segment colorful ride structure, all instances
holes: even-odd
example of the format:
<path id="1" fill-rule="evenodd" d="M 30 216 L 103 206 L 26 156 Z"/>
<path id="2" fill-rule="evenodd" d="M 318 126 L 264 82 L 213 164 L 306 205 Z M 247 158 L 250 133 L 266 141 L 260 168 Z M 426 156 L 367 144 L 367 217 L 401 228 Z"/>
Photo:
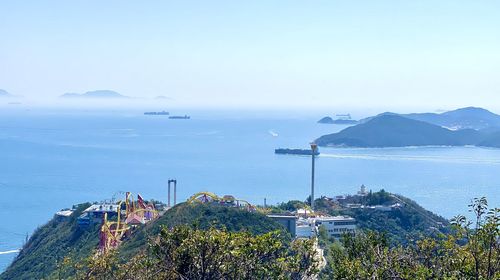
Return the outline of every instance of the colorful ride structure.
<path id="1" fill-rule="evenodd" d="M 187 201 L 189 203 L 207 203 L 220 204 L 226 206 L 241 208 L 246 210 L 252 212 L 256 211 L 256 207 L 251 204 L 247 201 L 242 199 L 238 199 L 231 195 L 225 195 L 222 197 L 217 196 L 216 194 L 209 192 L 200 192 L 191 196 Z"/>
<path id="2" fill-rule="evenodd" d="M 101 252 L 105 252 L 117 247 L 126 236 L 138 225 L 145 224 L 157 218 L 159 214 L 154 205 L 153 202 L 147 203 L 144 200 L 139 194 L 137 197 L 137 201 L 134 201 L 130 192 L 127 192 L 124 201 L 119 201 L 118 203 L 116 219 L 108 220 L 108 215 L 106 212 L 103 217 L 103 221 L 100 232 L 100 237 L 99 248 Z"/>
<path id="3" fill-rule="evenodd" d="M 102 217 L 103 222 L 100 231 L 100 239 L 99 246 L 100 252 L 106 252 L 119 246 L 122 241 L 133 232 L 136 227 L 140 225 L 145 224 L 155 219 L 159 216 L 159 212 L 155 208 L 153 202 L 147 203 L 140 195 L 136 195 L 138 200 L 134 201 L 130 192 L 125 193 L 125 200 L 119 201 L 113 208 L 112 212 L 105 212 Z M 231 195 L 226 195 L 220 197 L 210 192 L 201 192 L 195 194 L 188 199 L 187 203 L 211 203 L 225 206 L 238 208 L 253 212 L 258 209 L 246 200 L 238 199 Z"/>

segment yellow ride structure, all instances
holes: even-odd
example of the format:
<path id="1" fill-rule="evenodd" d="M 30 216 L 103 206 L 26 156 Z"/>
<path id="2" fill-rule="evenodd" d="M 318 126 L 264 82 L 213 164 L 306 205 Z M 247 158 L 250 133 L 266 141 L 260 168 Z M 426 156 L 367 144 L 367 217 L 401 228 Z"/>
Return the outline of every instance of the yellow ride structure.
<path id="1" fill-rule="evenodd" d="M 249 211 L 255 211 L 256 207 L 251 204 L 247 201 L 242 199 L 238 199 L 231 195 L 224 195 L 222 198 L 213 193 L 209 192 L 200 192 L 191 196 L 187 201 L 189 203 L 214 203 L 240 208 L 244 208 Z"/>
<path id="2" fill-rule="evenodd" d="M 187 201 L 188 203 L 199 202 L 205 203 L 208 202 L 215 201 L 219 201 L 220 199 L 216 194 L 209 192 L 200 192 L 191 196 Z"/>
<path id="3" fill-rule="evenodd" d="M 99 247 L 102 253 L 115 248 L 120 245 L 121 241 L 138 225 L 147 223 L 157 218 L 159 214 L 152 202 L 146 203 L 139 194 L 136 201 L 132 198 L 131 192 L 127 192 L 124 200 L 118 202 L 116 219 L 109 217 L 107 212 L 104 214 L 103 221 L 100 232 L 100 242 Z M 213 193 L 209 192 L 200 192 L 193 195 L 188 199 L 187 203 L 214 203 L 230 207 L 242 208 L 252 212 L 258 209 L 247 201 L 242 199 L 238 199 L 231 195 L 227 195 L 220 197 Z"/>
<path id="4" fill-rule="evenodd" d="M 108 220 L 108 214 L 104 213 L 103 223 L 100 232 L 100 240 L 99 249 L 103 252 L 116 248 L 127 234 L 135 227 L 140 224 L 144 224 L 152 220 L 156 219 L 159 215 L 152 202 L 146 204 L 140 195 L 139 195 L 136 203 L 131 197 L 131 193 L 127 191 L 125 200 L 118 202 L 116 221 L 112 220 Z M 125 209 L 121 210 L 124 203 Z"/>
<path id="5" fill-rule="evenodd" d="M 104 219 L 103 224 L 100 231 L 100 249 L 103 251 L 108 251 L 109 249 L 116 248 L 120 243 L 123 238 L 130 228 L 128 225 L 121 220 L 120 214 L 118 214 L 118 218 L 116 222 L 114 221 L 108 221 L 107 213 L 104 213 Z M 121 207 L 121 202 L 120 205 Z"/>

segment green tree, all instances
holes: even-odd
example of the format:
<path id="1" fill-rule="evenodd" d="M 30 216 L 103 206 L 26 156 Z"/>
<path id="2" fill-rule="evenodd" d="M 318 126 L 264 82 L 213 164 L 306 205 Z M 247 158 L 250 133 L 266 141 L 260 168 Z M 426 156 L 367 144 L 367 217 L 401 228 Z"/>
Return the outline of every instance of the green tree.
<path id="1" fill-rule="evenodd" d="M 223 229 L 212 228 L 207 230 L 192 229 L 186 226 L 178 226 L 171 229 L 163 228 L 158 236 L 150 242 L 148 251 L 139 255 L 124 264 L 118 264 L 117 257 L 114 252 L 95 256 L 87 259 L 84 265 L 77 270 L 76 278 L 81 279 L 302 279 L 316 274 L 318 262 L 313 240 L 296 240 L 288 244 L 281 235 L 280 230 L 260 235 L 253 235 L 247 232 L 230 232 Z"/>
<path id="2" fill-rule="evenodd" d="M 474 222 L 469 221 L 463 216 L 457 216 L 452 221 L 455 230 L 450 234 L 441 234 L 435 237 L 425 237 L 410 245 L 391 247 L 384 234 L 368 231 L 355 236 L 345 235 L 342 240 L 342 247 L 336 244 L 330 245 L 327 256 L 328 264 L 320 276 L 324 279 L 500 279 L 500 221 L 498 208 L 489 209 L 486 198 L 474 199 L 470 206 L 471 210 L 475 215 Z"/>

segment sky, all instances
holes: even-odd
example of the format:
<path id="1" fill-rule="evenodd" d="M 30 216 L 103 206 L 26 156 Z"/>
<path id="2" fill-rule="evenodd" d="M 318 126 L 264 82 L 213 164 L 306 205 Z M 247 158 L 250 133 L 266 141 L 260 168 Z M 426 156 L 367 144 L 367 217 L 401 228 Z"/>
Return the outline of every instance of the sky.
<path id="1" fill-rule="evenodd" d="M 111 89 L 125 95 L 147 99 L 160 95 L 169 97 L 172 105 L 239 108 L 244 107 L 357 107 L 362 108 L 385 107 L 412 107 L 436 110 L 468 106 L 480 106 L 500 109 L 500 2 L 460 0 L 376 1 L 371 0 L 281 1 L 125 1 L 80 0 L 70 1 L 10 1 L 0 1 L 0 88 L 27 99 L 50 102 L 65 92 L 84 92 L 97 89 Z"/>

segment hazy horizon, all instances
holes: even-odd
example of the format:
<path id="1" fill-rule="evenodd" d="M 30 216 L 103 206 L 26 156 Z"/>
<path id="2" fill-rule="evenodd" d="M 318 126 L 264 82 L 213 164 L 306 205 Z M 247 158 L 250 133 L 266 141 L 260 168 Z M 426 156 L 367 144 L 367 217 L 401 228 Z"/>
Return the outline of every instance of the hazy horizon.
<path id="1" fill-rule="evenodd" d="M 136 99 L 132 101 L 147 107 L 153 105 L 177 107 L 213 108 L 380 108 L 380 110 L 423 111 L 447 110 L 469 106 L 484 107 L 493 111 L 500 111 L 500 80 L 496 77 L 500 69 L 499 2 L 437 1 L 363 1 L 359 2 L 321 1 L 310 3 L 295 1 L 255 1 L 247 4 L 224 1 L 167 3 L 163 1 L 151 1 L 146 4 L 129 1 L 93 1 L 77 2 L 55 1 L 1 2 L 0 33 L 0 87 L 15 95 L 24 96 L 23 102 L 36 106 L 68 106 L 63 102 L 56 97 L 68 92 L 83 92 L 101 89 L 113 90 Z M 169 97 L 159 103 L 149 101 L 159 95 Z M 103 106 L 97 102 L 91 106 Z"/>

